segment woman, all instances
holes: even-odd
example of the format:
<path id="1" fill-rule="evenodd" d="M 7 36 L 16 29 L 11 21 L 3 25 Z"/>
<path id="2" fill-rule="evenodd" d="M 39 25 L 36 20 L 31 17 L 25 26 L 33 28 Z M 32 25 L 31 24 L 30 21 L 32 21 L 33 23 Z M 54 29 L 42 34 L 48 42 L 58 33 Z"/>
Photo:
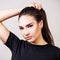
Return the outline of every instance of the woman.
<path id="1" fill-rule="evenodd" d="M 39 9 L 32 7 L 27 7 L 23 9 L 20 11 L 20 14 L 18 9 L 18 14 L 16 9 L 15 12 L 11 14 L 11 11 L 9 16 L 6 12 L 6 14 L 2 19 L 1 17 L 0 22 L 2 22 L 4 20 L 8 18 L 16 15 L 19 14 L 19 16 L 18 20 L 19 26 L 21 33 L 25 40 L 20 40 L 16 35 L 11 32 L 6 28 L 4 27 L 2 23 L 0 23 L 0 37 L 1 39 L 5 44 L 9 49 L 10 47 L 10 49 L 12 53 L 12 60 L 60 60 L 60 49 L 59 48 L 54 46 L 53 38 L 48 27 L 47 21 L 46 14 L 43 8 Z"/>

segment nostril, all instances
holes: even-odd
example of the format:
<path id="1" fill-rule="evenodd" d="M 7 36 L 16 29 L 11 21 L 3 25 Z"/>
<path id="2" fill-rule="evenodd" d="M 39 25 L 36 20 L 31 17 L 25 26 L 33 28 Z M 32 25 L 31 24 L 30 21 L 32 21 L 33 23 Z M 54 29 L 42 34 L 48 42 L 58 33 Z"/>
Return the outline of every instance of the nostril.
<path id="1" fill-rule="evenodd" d="M 26 33 L 28 34 L 24 34 L 27 36 L 29 36 L 29 33 Z"/>

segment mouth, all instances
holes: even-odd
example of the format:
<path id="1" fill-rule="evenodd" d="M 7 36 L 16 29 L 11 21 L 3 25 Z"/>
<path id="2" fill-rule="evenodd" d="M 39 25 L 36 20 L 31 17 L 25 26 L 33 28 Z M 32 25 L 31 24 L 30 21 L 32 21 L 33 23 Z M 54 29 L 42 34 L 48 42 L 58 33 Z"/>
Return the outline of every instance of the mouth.
<path id="1" fill-rule="evenodd" d="M 31 40 L 32 38 L 32 36 L 28 36 L 30 37 L 25 37 L 26 40 Z"/>

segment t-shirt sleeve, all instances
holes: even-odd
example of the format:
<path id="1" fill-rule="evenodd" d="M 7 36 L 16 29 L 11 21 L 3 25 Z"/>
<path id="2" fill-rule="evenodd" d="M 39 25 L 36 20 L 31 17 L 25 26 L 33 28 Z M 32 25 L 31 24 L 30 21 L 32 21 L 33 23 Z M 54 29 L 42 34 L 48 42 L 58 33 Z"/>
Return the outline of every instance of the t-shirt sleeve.
<path id="1" fill-rule="evenodd" d="M 10 33 L 6 43 L 5 44 L 11 51 L 15 50 L 17 47 L 17 46 L 23 41 L 19 39 L 16 35 L 11 32 Z"/>

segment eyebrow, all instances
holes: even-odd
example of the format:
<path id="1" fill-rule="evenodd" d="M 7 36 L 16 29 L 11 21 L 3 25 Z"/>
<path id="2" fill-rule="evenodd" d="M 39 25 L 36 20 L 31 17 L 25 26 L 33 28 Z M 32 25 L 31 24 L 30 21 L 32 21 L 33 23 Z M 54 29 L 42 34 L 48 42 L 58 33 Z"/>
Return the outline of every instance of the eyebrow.
<path id="1" fill-rule="evenodd" d="M 32 23 L 30 23 L 25 26 L 33 25 L 32 24 Z"/>
<path id="2" fill-rule="evenodd" d="M 26 26 L 32 25 L 32 21 L 30 24 L 29 22 Z M 18 27 L 22 27 L 24 26 L 20 26 Z"/>
<path id="3" fill-rule="evenodd" d="M 20 30 L 21 28 L 24 29 L 22 26 L 19 26 Z"/>

